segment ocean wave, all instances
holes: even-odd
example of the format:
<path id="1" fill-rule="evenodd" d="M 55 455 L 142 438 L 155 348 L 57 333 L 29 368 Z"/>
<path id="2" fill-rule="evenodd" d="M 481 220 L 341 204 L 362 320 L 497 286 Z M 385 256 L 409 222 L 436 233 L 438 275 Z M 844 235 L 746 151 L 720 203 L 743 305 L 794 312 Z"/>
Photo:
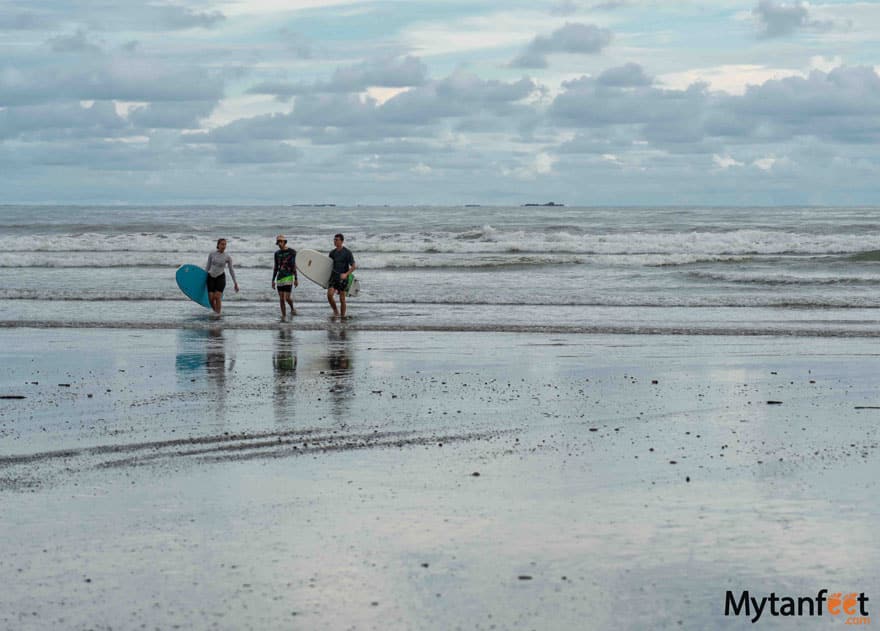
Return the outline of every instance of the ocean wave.
<path id="1" fill-rule="evenodd" d="M 880 262 L 880 251 L 876 250 L 880 233 L 854 233 L 828 234 L 757 229 L 726 230 L 636 231 L 595 232 L 552 229 L 502 229 L 487 225 L 480 228 L 436 230 L 390 231 L 355 231 L 347 234 L 346 245 L 357 255 L 426 255 L 441 254 L 460 255 L 511 254 L 626 255 L 659 255 L 696 257 L 795 256 L 837 255 L 858 262 Z M 0 252 L 14 256 L 44 253 L 48 255 L 63 252 L 123 254 L 130 253 L 192 253 L 204 258 L 213 248 L 213 239 L 199 234 L 175 232 L 141 232 L 109 233 L 92 231 L 66 234 L 0 234 Z M 229 254 L 271 258 L 274 248 L 274 234 L 229 233 Z M 327 234 L 308 232 L 288 235 L 292 247 L 329 251 L 332 247 Z"/>
<path id="2" fill-rule="evenodd" d="M 714 283 L 726 283 L 748 285 L 781 286 L 871 286 L 880 285 L 880 275 L 818 275 L 786 273 L 751 272 L 715 272 L 693 271 L 686 273 L 687 277 L 701 281 L 708 281 Z"/>

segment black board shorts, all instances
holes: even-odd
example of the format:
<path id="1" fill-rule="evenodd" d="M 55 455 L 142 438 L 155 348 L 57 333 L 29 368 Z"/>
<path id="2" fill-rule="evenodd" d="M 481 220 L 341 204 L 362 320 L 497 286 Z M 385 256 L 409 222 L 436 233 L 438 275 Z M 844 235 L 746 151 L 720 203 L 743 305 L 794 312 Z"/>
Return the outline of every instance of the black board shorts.
<path id="1" fill-rule="evenodd" d="M 207 289 L 209 293 L 214 292 L 222 292 L 225 290 L 226 282 L 226 278 L 225 273 L 217 277 L 213 277 L 209 274 L 206 281 Z"/>
<path id="2" fill-rule="evenodd" d="M 342 281 L 340 273 L 335 272 L 331 272 L 331 276 L 329 280 L 329 288 L 335 289 L 341 292 L 346 292 L 347 279 Z"/>

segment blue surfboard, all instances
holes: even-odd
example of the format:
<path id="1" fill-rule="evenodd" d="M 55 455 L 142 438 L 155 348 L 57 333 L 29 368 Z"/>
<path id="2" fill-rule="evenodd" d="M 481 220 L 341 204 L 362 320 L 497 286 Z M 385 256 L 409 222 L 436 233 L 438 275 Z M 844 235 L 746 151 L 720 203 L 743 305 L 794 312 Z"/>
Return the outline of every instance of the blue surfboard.
<path id="1" fill-rule="evenodd" d="M 195 265 L 185 264 L 180 267 L 176 272 L 176 282 L 183 294 L 195 302 L 206 308 L 211 309 L 206 283 L 207 277 L 207 272 L 203 269 Z"/>

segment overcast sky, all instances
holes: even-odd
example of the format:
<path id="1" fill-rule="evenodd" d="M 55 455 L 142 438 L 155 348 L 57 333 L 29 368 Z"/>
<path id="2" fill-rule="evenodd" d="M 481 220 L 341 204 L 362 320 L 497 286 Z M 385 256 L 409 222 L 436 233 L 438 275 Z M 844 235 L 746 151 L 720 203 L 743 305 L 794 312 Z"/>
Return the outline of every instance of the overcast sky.
<path id="1" fill-rule="evenodd" d="M 831 1 L 818 4 L 779 1 L 687 0 L 433 0 L 179 0 L 0 0 L 0 203 L 177 203 L 498 204 L 555 201 L 574 205 L 773 204 L 880 205 L 880 2 Z"/>

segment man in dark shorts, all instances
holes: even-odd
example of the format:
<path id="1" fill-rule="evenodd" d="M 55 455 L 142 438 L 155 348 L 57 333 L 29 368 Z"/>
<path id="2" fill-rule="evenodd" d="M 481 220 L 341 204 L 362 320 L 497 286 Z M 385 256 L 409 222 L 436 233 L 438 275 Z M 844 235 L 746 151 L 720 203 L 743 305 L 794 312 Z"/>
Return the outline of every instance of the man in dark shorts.
<path id="1" fill-rule="evenodd" d="M 292 288 L 298 286 L 298 277 L 295 265 L 296 250 L 287 247 L 287 240 L 283 234 L 279 234 L 276 238 L 276 244 L 279 248 L 274 254 L 274 267 L 272 279 L 272 288 L 278 291 L 282 322 L 286 321 L 286 304 L 290 307 L 291 318 L 296 314 L 292 297 Z"/>
<path id="2" fill-rule="evenodd" d="M 214 312 L 219 316 L 222 309 L 222 298 L 226 283 L 225 269 L 228 267 L 231 276 L 233 280 L 235 292 L 239 292 L 239 286 L 236 279 L 231 256 L 226 254 L 227 240 L 221 237 L 217 242 L 216 251 L 209 254 L 206 265 L 207 277 L 206 283 L 210 303 Z"/>
<path id="3" fill-rule="evenodd" d="M 350 250 L 343 246 L 344 236 L 338 232 L 334 237 L 335 249 L 330 251 L 329 256 L 333 261 L 333 268 L 330 279 L 327 294 L 328 301 L 333 310 L 334 316 L 346 317 L 346 289 L 348 277 L 356 268 L 354 257 Z M 340 298 L 340 307 L 338 311 L 335 298 L 337 293 Z"/>

